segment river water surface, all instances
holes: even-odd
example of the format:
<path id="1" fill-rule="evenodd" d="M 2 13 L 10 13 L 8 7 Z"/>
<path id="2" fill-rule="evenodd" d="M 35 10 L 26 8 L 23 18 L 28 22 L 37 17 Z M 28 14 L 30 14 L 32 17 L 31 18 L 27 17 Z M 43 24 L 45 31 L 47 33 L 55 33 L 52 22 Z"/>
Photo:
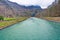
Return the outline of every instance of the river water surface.
<path id="1" fill-rule="evenodd" d="M 60 40 L 60 23 L 56 22 L 53 22 L 45 20 L 32 17 L 33 18 L 30 18 L 22 22 L 21 22 L 9 27 L 2 30 L 0 30 L 0 40 Z"/>

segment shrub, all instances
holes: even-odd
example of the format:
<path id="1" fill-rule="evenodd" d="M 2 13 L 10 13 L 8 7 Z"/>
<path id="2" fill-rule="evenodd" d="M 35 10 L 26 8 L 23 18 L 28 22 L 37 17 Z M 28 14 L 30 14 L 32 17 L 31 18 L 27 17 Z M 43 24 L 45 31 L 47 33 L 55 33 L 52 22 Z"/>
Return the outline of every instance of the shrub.
<path id="1" fill-rule="evenodd" d="M 0 20 L 4 20 L 4 17 L 2 16 L 0 16 Z"/>

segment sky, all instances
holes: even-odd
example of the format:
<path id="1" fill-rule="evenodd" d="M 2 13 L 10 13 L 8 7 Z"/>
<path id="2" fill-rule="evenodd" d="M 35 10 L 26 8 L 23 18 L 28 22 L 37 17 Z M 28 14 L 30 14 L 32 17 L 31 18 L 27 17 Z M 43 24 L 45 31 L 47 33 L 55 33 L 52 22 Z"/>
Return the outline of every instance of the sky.
<path id="1" fill-rule="evenodd" d="M 10 1 L 18 3 L 18 4 L 27 6 L 34 5 L 38 5 L 42 7 L 40 8 L 44 8 L 42 9 L 46 8 L 54 2 L 56 0 L 10 0 Z"/>

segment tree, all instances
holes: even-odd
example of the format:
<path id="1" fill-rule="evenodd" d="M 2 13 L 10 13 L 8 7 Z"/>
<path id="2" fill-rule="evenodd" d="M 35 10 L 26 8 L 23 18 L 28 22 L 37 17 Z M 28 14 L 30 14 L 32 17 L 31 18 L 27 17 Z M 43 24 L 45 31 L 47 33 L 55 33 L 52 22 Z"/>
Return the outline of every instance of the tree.
<path id="1" fill-rule="evenodd" d="M 0 16 L 0 20 L 4 20 L 4 17 L 2 16 Z"/>

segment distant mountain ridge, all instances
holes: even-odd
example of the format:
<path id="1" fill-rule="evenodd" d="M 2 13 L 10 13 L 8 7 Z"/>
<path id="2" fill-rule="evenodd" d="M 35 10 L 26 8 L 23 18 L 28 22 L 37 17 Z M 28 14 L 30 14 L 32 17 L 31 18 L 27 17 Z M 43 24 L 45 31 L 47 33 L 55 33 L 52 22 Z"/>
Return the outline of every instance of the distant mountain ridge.
<path id="1" fill-rule="evenodd" d="M 0 0 L 0 15 L 5 16 L 5 17 L 17 17 L 17 16 L 31 16 L 33 13 L 35 13 L 35 17 L 37 13 L 39 13 L 43 9 L 40 6 L 34 6 L 34 5 L 31 5 L 31 6 L 24 6 L 24 5 L 20 5 L 16 3 L 7 0 Z M 37 11 L 37 12 L 36 11 Z M 36 13 L 35 12 L 36 12 Z"/>
<path id="2" fill-rule="evenodd" d="M 40 6 L 36 5 L 37 6 L 32 5 L 30 6 L 21 6 L 28 9 L 38 9 L 42 10 L 42 8 Z"/>

